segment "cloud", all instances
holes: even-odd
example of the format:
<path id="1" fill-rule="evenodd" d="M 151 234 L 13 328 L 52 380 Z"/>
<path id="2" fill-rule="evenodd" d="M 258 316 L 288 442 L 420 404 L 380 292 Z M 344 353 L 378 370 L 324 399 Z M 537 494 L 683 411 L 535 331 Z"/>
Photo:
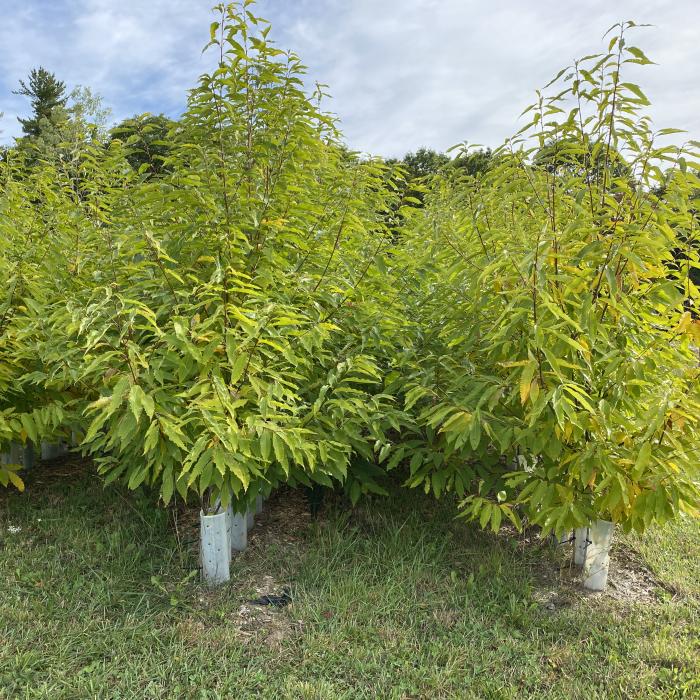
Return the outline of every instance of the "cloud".
<path id="1" fill-rule="evenodd" d="M 700 97 L 696 75 L 700 59 L 700 44 L 696 37 L 700 7 L 694 0 L 619 0 L 615 3 L 593 0 L 587 3 L 464 0 L 260 0 L 255 11 L 273 21 L 273 36 L 281 47 L 295 49 L 309 68 L 308 79 L 328 84 L 333 98 L 328 107 L 340 116 L 345 137 L 354 149 L 397 156 L 423 145 L 443 149 L 463 140 L 495 146 L 517 129 L 517 115 L 533 98 L 533 91 L 576 57 L 602 50 L 601 34 L 616 21 L 626 19 L 657 24 L 656 29 L 639 29 L 633 39 L 660 65 L 630 72 L 630 80 L 641 83 L 652 101 L 651 115 L 659 126 L 687 128 L 696 139 L 700 134 Z M 208 64 L 199 49 L 206 40 L 212 0 L 53 0 L 3 0 L 4 24 L 0 26 L 0 86 L 6 118 L 2 125 L 6 137 L 18 134 L 15 115 L 27 109 L 22 100 L 8 94 L 33 66 L 44 64 L 70 84 L 87 84 L 103 96 L 118 118 L 142 111 L 177 113 L 185 104 L 185 93 Z"/>
<path id="2" fill-rule="evenodd" d="M 26 99 L 10 93 L 34 66 L 42 65 L 52 71 L 70 86 L 87 85 L 100 94 L 118 119 L 143 111 L 179 113 L 186 102 L 186 90 L 194 84 L 199 74 L 208 68 L 210 61 L 201 56 L 201 47 L 208 38 L 208 28 L 211 17 L 209 3 L 196 0 L 154 0 L 148 3 L 137 0 L 54 0 L 3 0 L 3 22 L 0 27 L 0 93 L 3 97 L 0 109 L 6 113 L 1 125 L 5 138 L 19 134 L 15 115 L 27 112 Z"/>
<path id="3" fill-rule="evenodd" d="M 348 140 L 354 146 L 368 151 L 397 155 L 422 144 L 442 148 L 463 140 L 495 146 L 517 129 L 517 114 L 533 100 L 534 89 L 543 85 L 574 58 L 602 50 L 601 35 L 615 22 L 626 19 L 659 24 L 656 29 L 639 29 L 635 41 L 641 42 L 661 65 L 631 72 L 631 79 L 643 82 L 653 103 L 652 115 L 658 124 L 678 126 L 700 136 L 700 99 L 696 76 L 700 52 L 694 29 L 700 19 L 700 5 L 689 0 L 670 2 L 633 1 L 572 3 L 548 0 L 528 3 L 518 1 L 418 0 L 379 3 L 372 0 L 356 0 L 352 2 L 305 2 L 295 21 L 280 23 L 282 40 L 300 52 L 314 76 L 331 85 L 334 111 L 341 115 Z M 279 8 L 283 0 L 277 0 L 270 5 Z"/>

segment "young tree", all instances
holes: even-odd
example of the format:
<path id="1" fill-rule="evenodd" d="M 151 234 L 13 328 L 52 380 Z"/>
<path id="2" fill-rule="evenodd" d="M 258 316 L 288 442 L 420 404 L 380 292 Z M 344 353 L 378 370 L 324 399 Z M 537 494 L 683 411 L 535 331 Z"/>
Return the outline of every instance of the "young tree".
<path id="1" fill-rule="evenodd" d="M 172 144 L 167 139 L 170 130 L 175 126 L 176 122 L 162 114 L 156 115 L 145 113 L 124 120 L 110 131 L 110 141 L 119 140 L 125 144 L 129 151 L 127 159 L 132 168 L 137 171 L 142 169 L 150 175 L 160 175 L 165 171 L 164 161 L 172 152 Z"/>
<path id="2" fill-rule="evenodd" d="M 269 25 L 250 14 L 248 1 L 219 7 L 220 20 L 212 25 L 212 43 L 219 57 L 218 67 L 190 91 L 188 108 L 172 134 L 168 167 L 161 177 L 143 178 L 128 165 L 129 145 L 115 138 L 106 149 L 100 142 L 85 142 L 75 160 L 41 158 L 30 174 L 41 197 L 23 197 L 25 182 L 8 171 L 7 199 L 13 208 L 10 220 L 24 221 L 24 227 L 6 224 L 13 245 L 1 259 L 7 275 L 16 274 L 18 251 L 37 249 L 37 312 L 17 294 L 10 299 L 13 337 L 40 353 L 41 371 L 16 370 L 28 383 L 59 388 L 75 414 L 90 401 L 82 448 L 96 455 L 101 473 L 135 488 L 145 484 L 159 488 L 164 501 L 193 490 L 212 502 L 237 500 L 238 510 L 278 484 L 343 483 L 352 499 L 377 488 L 369 463 L 388 429 L 393 402 L 381 393 L 381 370 L 371 352 L 377 340 L 365 336 L 378 307 L 372 288 L 386 288 L 383 254 L 391 243 L 384 217 L 396 197 L 386 189 L 387 169 L 380 161 L 362 159 L 343 148 L 334 122 L 302 88 L 303 67 L 295 54 L 279 52 L 268 39 Z M 33 416 L 11 412 L 0 441 L 17 442 L 24 432 L 41 432 Z M 51 341 L 24 343 L 28 335 Z"/>
<path id="3" fill-rule="evenodd" d="M 447 171 L 435 178 L 424 209 L 401 239 L 406 249 L 394 257 L 406 267 L 406 286 L 400 294 L 406 320 L 397 338 L 395 386 L 405 393 L 405 408 L 416 416 L 413 434 L 406 432 L 393 459 L 410 458 L 408 485 L 439 494 L 449 489 L 464 497 L 464 514 L 497 531 L 505 517 L 519 526 L 522 518 L 557 534 L 599 518 L 641 531 L 654 522 L 661 523 L 681 513 L 700 515 L 698 347 L 700 324 L 692 315 L 700 294 L 690 275 L 700 267 L 700 256 L 690 243 L 698 237 L 692 197 L 699 184 L 689 165 L 698 161 L 698 144 L 662 145 L 676 129 L 653 130 L 643 108 L 649 104 L 640 87 L 621 78 L 627 64 L 649 64 L 642 50 L 627 44 L 626 33 L 633 23 L 622 24 L 603 55 L 585 58 L 555 78 L 552 97 L 539 93 L 537 102 L 526 110 L 529 123 L 496 151 L 493 165 L 482 178 L 455 178 Z M 663 184 L 663 199 L 654 193 Z"/>

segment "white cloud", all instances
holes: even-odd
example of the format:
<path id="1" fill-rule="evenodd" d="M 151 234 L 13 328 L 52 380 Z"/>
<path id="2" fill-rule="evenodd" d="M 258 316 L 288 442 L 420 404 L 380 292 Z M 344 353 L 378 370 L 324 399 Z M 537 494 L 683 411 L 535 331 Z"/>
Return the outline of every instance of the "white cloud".
<path id="1" fill-rule="evenodd" d="M 77 84 L 87 85 L 103 96 L 106 104 L 112 107 L 118 119 L 141 111 L 176 112 L 184 106 L 187 90 L 207 67 L 208 61 L 200 55 L 201 47 L 208 38 L 208 26 L 211 19 L 209 3 L 198 0 L 154 0 L 148 3 L 137 0 L 57 0 L 51 4 L 38 0 L 2 0 L 4 22 L 0 24 L 0 86 L 3 97 L 1 110 L 6 113 L 1 127 L 6 138 L 18 134 L 19 128 L 14 116 L 27 110 L 26 99 L 9 94 L 32 68 L 41 65 L 54 72 L 71 87 Z"/>
<path id="2" fill-rule="evenodd" d="M 700 4 L 692 0 L 633 0 L 575 2 L 496 0 L 260 0 L 256 12 L 273 20 L 273 35 L 282 47 L 296 50 L 309 68 L 309 80 L 327 83 L 334 98 L 329 107 L 341 117 L 345 137 L 354 148 L 389 155 L 400 155 L 423 144 L 442 149 L 464 139 L 495 146 L 517 128 L 517 116 L 535 91 L 573 58 L 602 50 L 601 34 L 614 22 L 626 19 L 657 24 L 657 28 L 640 30 L 634 38 L 658 64 L 631 75 L 646 88 L 653 105 L 651 113 L 658 125 L 687 128 L 696 139 L 700 134 L 700 95 L 696 75 L 700 60 L 699 22 Z M 34 65 L 43 64 L 71 84 L 87 84 L 103 95 L 118 117 L 145 110 L 175 113 L 185 103 L 185 93 L 208 64 L 199 49 L 206 40 L 211 0 L 54 0 L 2 0 L 4 21 L 0 28 L 0 85 L 5 96 Z M 3 102 L 5 135 L 17 134 L 15 115 L 26 108 L 20 99 L 8 95 Z"/>
<path id="3" fill-rule="evenodd" d="M 308 64 L 313 75 L 330 84 L 334 98 L 333 109 L 341 115 L 347 138 L 354 146 L 369 151 L 397 155 L 423 144 L 443 149 L 461 140 L 496 145 L 515 130 L 520 109 L 532 101 L 534 89 L 541 86 L 573 59 L 603 49 L 602 35 L 612 23 L 627 19 L 658 24 L 656 28 L 638 30 L 635 38 L 660 65 L 633 74 L 643 83 L 653 103 L 652 115 L 658 124 L 678 126 L 700 136 L 700 95 L 696 75 L 700 60 L 700 44 L 697 33 L 700 5 L 690 0 L 671 2 L 642 0 L 610 2 L 599 0 L 583 3 L 542 0 L 527 3 L 520 0 L 414 0 L 399 2 L 356 0 L 352 2 L 304 2 L 304 17 L 280 27 L 284 43 L 294 46 Z M 272 8 L 283 5 L 282 0 L 271 1 Z"/>

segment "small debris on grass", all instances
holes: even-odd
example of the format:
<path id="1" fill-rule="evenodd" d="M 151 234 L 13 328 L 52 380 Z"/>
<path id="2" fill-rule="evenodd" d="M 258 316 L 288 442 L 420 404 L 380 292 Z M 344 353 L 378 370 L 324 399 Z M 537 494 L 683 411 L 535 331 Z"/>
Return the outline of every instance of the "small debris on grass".
<path id="1" fill-rule="evenodd" d="M 281 595 L 275 594 L 265 594 L 249 601 L 247 601 L 253 605 L 264 606 L 272 606 L 277 608 L 281 608 L 289 605 L 292 601 L 289 588 L 285 588 Z"/>

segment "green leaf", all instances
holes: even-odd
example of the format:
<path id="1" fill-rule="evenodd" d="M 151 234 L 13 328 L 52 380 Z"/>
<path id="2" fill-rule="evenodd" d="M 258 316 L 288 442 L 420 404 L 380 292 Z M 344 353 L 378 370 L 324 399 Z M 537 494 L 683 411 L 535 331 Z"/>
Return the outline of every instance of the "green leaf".
<path id="1" fill-rule="evenodd" d="M 263 429 L 262 433 L 260 437 L 260 449 L 263 460 L 268 461 L 270 458 L 272 450 L 272 432 L 267 429 Z"/>
<path id="2" fill-rule="evenodd" d="M 633 83 L 621 83 L 621 85 L 629 90 L 634 93 L 637 98 L 644 104 L 646 105 L 650 104 L 648 99 L 639 86 Z"/>
<path id="3" fill-rule="evenodd" d="M 471 428 L 469 436 L 471 446 L 473 450 L 477 449 L 480 443 L 481 437 L 481 422 L 479 413 L 477 412 L 474 416 L 474 420 L 472 421 Z"/>
<path id="4" fill-rule="evenodd" d="M 231 372 L 230 381 L 231 385 L 236 384 L 243 374 L 248 362 L 248 355 L 243 354 L 239 354 L 236 358 L 231 368 Z"/>
<path id="5" fill-rule="evenodd" d="M 174 487 L 173 471 L 172 467 L 166 467 L 163 472 L 162 479 L 161 494 L 164 504 L 168 505 L 173 495 Z"/>
<path id="6" fill-rule="evenodd" d="M 143 404 L 145 395 L 142 389 L 139 385 L 134 384 L 131 388 L 128 399 L 133 415 L 137 422 L 139 419 L 144 406 Z"/>
<path id="7" fill-rule="evenodd" d="M 537 367 L 537 364 L 535 360 L 531 360 L 524 366 L 520 380 L 520 399 L 522 404 L 525 404 L 530 394 L 532 381 Z"/>
<path id="8" fill-rule="evenodd" d="M 486 525 L 491 517 L 492 511 L 492 505 L 487 502 L 483 502 L 479 518 L 479 524 L 482 529 L 486 527 Z"/>
<path id="9" fill-rule="evenodd" d="M 650 442 L 645 442 L 640 449 L 632 471 L 632 478 L 636 480 L 640 479 L 650 461 L 652 453 L 652 446 Z"/>
<path id="10" fill-rule="evenodd" d="M 498 533 L 500 529 L 502 518 L 502 511 L 500 507 L 494 506 L 492 510 L 491 519 L 491 528 L 494 533 Z"/>

